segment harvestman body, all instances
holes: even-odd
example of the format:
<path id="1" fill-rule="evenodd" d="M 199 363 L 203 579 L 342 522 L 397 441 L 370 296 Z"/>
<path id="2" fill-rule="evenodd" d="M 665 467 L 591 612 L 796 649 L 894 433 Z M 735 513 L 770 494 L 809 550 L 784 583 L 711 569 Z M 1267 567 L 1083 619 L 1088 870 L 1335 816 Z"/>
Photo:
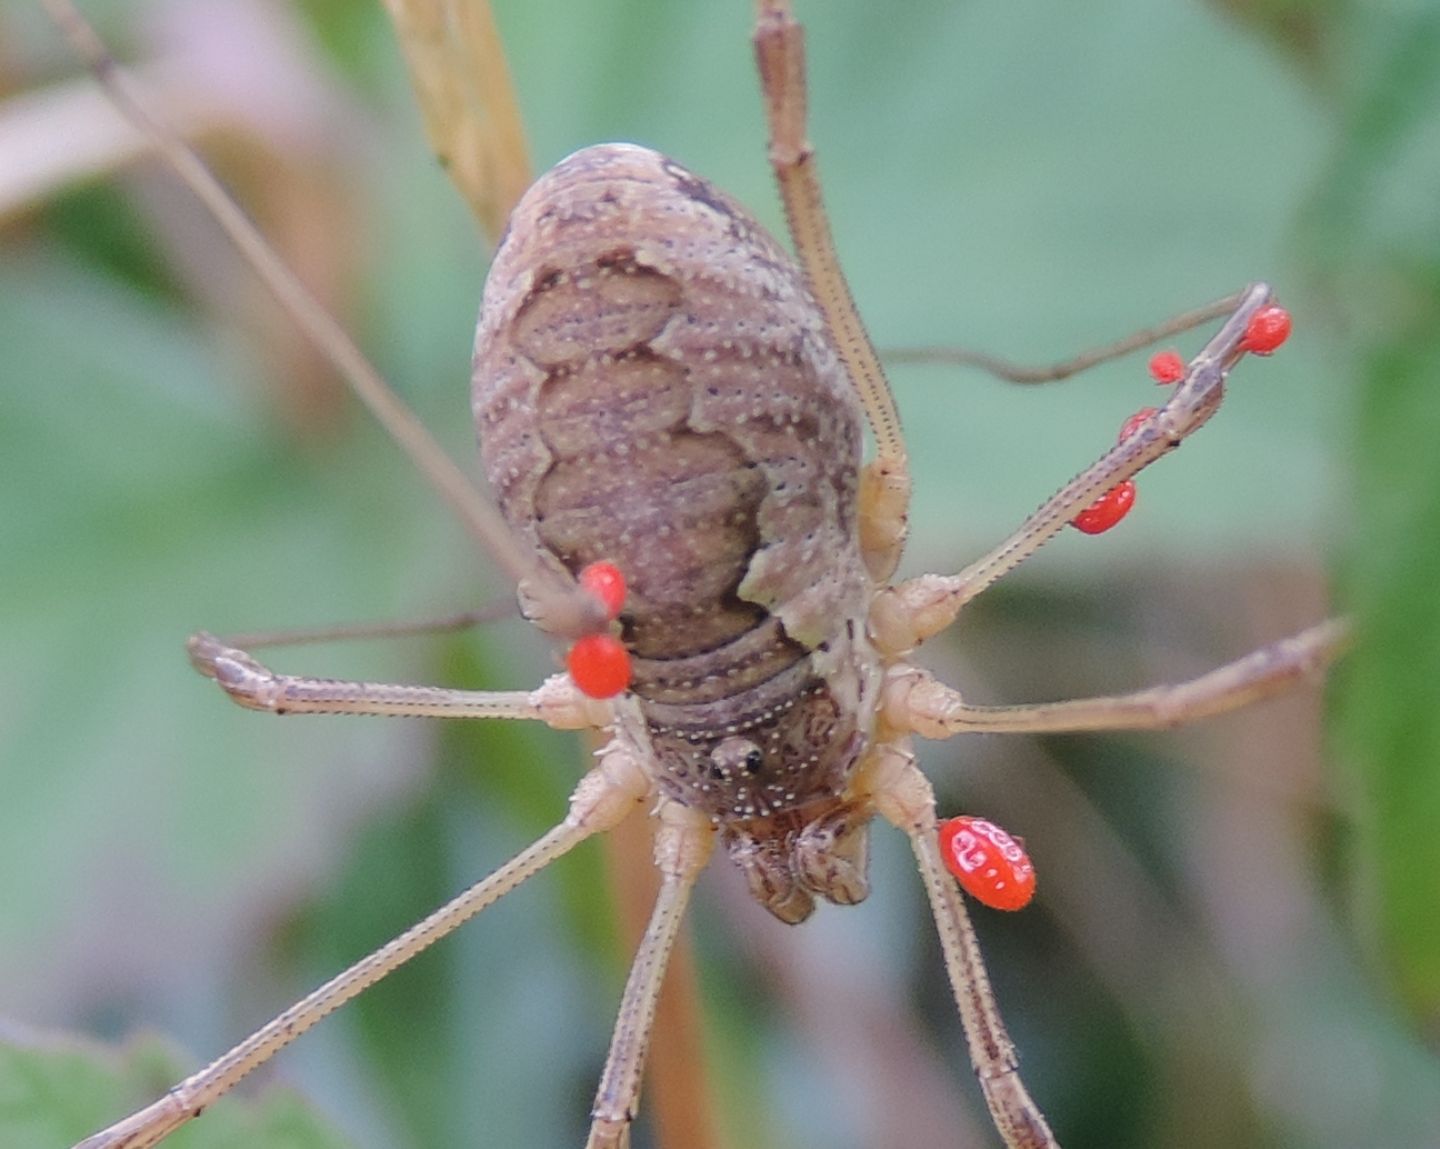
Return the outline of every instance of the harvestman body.
<path id="1" fill-rule="evenodd" d="M 1018 1059 L 997 1013 L 960 893 L 940 863 L 932 789 L 915 766 L 910 739 L 962 733 L 1162 727 L 1235 707 L 1275 692 L 1330 659 L 1343 641 L 1340 624 L 1323 624 L 1187 683 L 1126 696 L 1031 706 L 975 708 L 908 660 L 911 652 L 1102 493 L 1170 450 L 1216 411 L 1251 318 L 1271 299 L 1257 284 L 1205 314 L 1230 316 L 1188 368 L 1168 403 L 1038 509 L 1012 537 L 961 573 L 888 583 L 903 546 L 909 475 L 892 400 L 836 262 L 804 127 L 803 40 L 785 2 L 763 2 L 755 38 L 776 170 L 800 266 L 734 202 L 663 155 L 625 144 L 579 151 L 542 178 L 517 206 L 490 271 L 475 348 L 474 409 L 485 467 L 511 532 L 454 488 L 445 463 L 425 456 L 421 465 L 518 581 L 528 614 L 551 632 L 573 637 L 605 626 L 572 577 L 594 559 L 619 565 L 630 589 L 619 625 L 635 666 L 630 691 L 609 702 L 586 697 L 562 674 L 532 692 L 493 693 L 297 678 L 273 673 L 242 650 L 203 633 L 191 641 L 192 661 L 244 706 L 280 713 L 332 712 L 538 719 L 560 728 L 607 730 L 611 739 L 576 789 L 566 819 L 505 865 L 391 943 L 351 967 L 152 1105 L 81 1143 L 87 1149 L 137 1149 L 157 1143 L 317 1021 L 582 841 L 642 809 L 654 813 L 661 890 L 627 983 L 592 1118 L 591 1147 L 627 1144 L 661 979 L 693 884 L 719 838 L 763 905 L 786 922 L 803 921 L 819 896 L 844 905 L 864 898 L 867 825 L 877 813 L 907 834 L 920 867 L 979 1080 L 998 1131 L 1011 1149 L 1054 1146 L 1052 1133 L 1018 1077 Z M 196 162 L 134 106 L 100 47 L 85 45 L 113 94 L 221 217 L 275 289 L 294 302 L 300 290 L 274 266 Z M 344 344 L 336 353 L 367 402 L 385 409 L 378 382 Z M 302 298 L 295 310 L 328 347 L 338 340 Z M 862 414 L 875 432 L 876 458 L 862 467 Z M 412 446 L 418 432 L 404 422 L 398 436 Z"/>
<path id="2" fill-rule="evenodd" d="M 862 412 L 798 267 L 740 206 L 672 160 L 631 145 L 603 145 L 573 155 L 544 176 L 519 203 L 489 274 L 476 344 L 473 404 L 487 476 L 510 523 L 538 555 L 574 574 L 592 561 L 613 561 L 626 576 L 629 593 L 622 621 L 653 757 L 655 782 L 668 800 L 709 816 L 765 906 L 787 921 L 800 921 L 813 909 L 812 892 L 846 904 L 864 897 L 863 838 L 870 811 L 847 817 L 849 779 L 870 736 L 881 667 L 867 638 L 866 611 L 873 590 L 861 559 L 856 529 Z M 847 842 L 845 855 L 818 847 L 831 835 Z"/>

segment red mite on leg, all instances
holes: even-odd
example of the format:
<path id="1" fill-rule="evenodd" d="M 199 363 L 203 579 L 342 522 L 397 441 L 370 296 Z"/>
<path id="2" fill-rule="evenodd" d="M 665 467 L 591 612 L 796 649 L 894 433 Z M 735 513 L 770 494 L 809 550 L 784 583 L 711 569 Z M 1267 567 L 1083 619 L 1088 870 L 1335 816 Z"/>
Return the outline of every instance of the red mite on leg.
<path id="1" fill-rule="evenodd" d="M 1036 882 L 1035 870 L 1020 841 L 988 820 L 969 816 L 960 816 L 940 822 L 938 832 L 943 862 L 965 891 L 983 904 L 995 909 L 1016 910 L 1023 908 L 1033 898 Z"/>
<path id="2" fill-rule="evenodd" d="M 617 618 L 622 608 L 627 591 L 624 576 L 614 564 L 607 562 L 595 562 L 589 564 L 580 571 L 577 581 L 580 587 L 602 603 L 610 620 Z"/>
<path id="3" fill-rule="evenodd" d="M 1276 304 L 1260 309 L 1251 317 L 1240 345 L 1241 349 L 1253 354 L 1269 356 L 1287 340 L 1291 330 L 1292 321 L 1288 311 Z"/>
<path id="4" fill-rule="evenodd" d="M 1072 525 L 1085 534 L 1098 534 L 1108 530 L 1124 518 L 1134 506 L 1138 489 L 1133 479 L 1126 479 L 1101 495 L 1097 500 L 1071 520 Z M 1157 413 L 1157 408 L 1145 407 L 1131 415 L 1122 426 L 1117 441 L 1122 442 L 1139 428 L 1145 420 Z"/>
<path id="5" fill-rule="evenodd" d="M 1127 479 L 1104 493 L 1071 521 L 1073 526 L 1087 534 L 1103 533 L 1119 523 L 1134 505 L 1137 489 L 1133 480 Z M 1260 309 L 1251 317 L 1240 345 L 1241 349 L 1252 354 L 1268 356 L 1280 347 L 1290 335 L 1292 322 L 1288 311 L 1276 304 Z M 1175 384 L 1184 378 L 1186 367 L 1179 354 L 1171 349 L 1152 355 L 1148 365 L 1150 375 L 1161 385 Z M 1147 406 L 1128 418 L 1120 431 L 1119 440 L 1123 441 L 1157 410 Z"/>
<path id="6" fill-rule="evenodd" d="M 1185 375 L 1185 364 L 1179 353 L 1173 350 L 1167 350 L 1155 354 L 1149 361 L 1148 370 L 1154 380 L 1161 385 L 1169 385 L 1179 382 Z"/>
<path id="7" fill-rule="evenodd" d="M 620 639 L 606 630 L 578 638 L 566 654 L 566 668 L 578 688 L 588 696 L 599 699 L 612 697 L 627 689 L 631 678 L 630 655 Z M 625 599 L 626 587 L 623 575 L 615 565 L 607 562 L 594 562 L 582 569 L 577 580 L 581 588 L 602 603 L 607 619 L 612 621 L 618 617 Z"/>
<path id="8" fill-rule="evenodd" d="M 1071 524 L 1083 533 L 1094 535 L 1108 531 L 1122 520 L 1133 507 L 1138 492 L 1134 479 L 1126 479 L 1101 495 L 1097 500 L 1078 514 L 1071 520 Z"/>

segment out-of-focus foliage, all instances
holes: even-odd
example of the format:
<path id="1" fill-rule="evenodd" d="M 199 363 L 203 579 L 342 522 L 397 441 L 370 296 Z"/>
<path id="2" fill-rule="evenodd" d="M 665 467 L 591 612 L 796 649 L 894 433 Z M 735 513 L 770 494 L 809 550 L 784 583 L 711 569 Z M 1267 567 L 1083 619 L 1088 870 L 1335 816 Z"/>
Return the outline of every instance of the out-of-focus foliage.
<path id="1" fill-rule="evenodd" d="M 74 1143 L 116 1114 L 149 1103 L 185 1071 L 183 1062 L 154 1038 L 137 1041 L 118 1051 L 100 1049 L 92 1043 L 47 1037 L 8 1029 L 0 1032 L 0 1081 L 5 1084 L 0 1100 L 0 1124 L 7 1149 L 44 1149 Z M 233 1149 L 261 1145 L 269 1149 L 341 1149 L 347 1143 L 296 1095 L 276 1089 L 261 1098 L 223 1107 L 214 1118 L 175 1137 L 172 1143 L 180 1149 Z"/>
<path id="2" fill-rule="evenodd" d="M 860 303 L 881 346 L 961 343 L 1026 360 L 1059 358 L 1265 276 L 1298 318 L 1292 347 L 1238 371 L 1220 419 L 1141 481 L 1141 507 L 1113 536 L 1057 539 L 1026 576 L 986 597 L 932 660 L 976 697 L 1014 700 L 1121 689 L 1196 672 L 1324 613 L 1322 560 L 1333 557 L 1367 632 L 1335 685 L 1340 734 L 1322 754 L 1317 705 L 1301 697 L 1174 737 L 968 741 L 928 753 L 946 811 L 989 813 L 1025 837 L 1041 871 L 1037 909 L 980 927 L 1030 1082 L 1068 1146 L 1411 1146 L 1440 1143 L 1440 1074 L 1431 1051 L 1440 989 L 1440 736 L 1432 698 L 1438 670 L 1440 329 L 1440 43 L 1426 5 L 1182 3 L 983 5 L 933 0 L 900 6 L 808 4 L 815 138 L 840 245 Z M 236 710 L 184 665 L 185 634 L 443 613 L 506 593 L 414 477 L 295 340 L 183 193 L 154 170 L 137 169 L 57 193 L 0 221 L 0 1016 L 115 1039 L 142 1025 L 171 1034 L 199 1063 L 511 853 L 557 817 L 582 761 L 574 741 L 531 730 L 321 719 L 278 721 Z M 212 161 L 458 457 L 468 456 L 467 355 L 486 254 L 463 205 L 432 162 L 379 4 L 90 4 L 122 56 L 148 62 L 180 42 L 226 128 L 210 138 Z M 304 1039 L 276 1067 L 358 1145 L 578 1144 L 623 974 L 600 851 L 586 848 Z M 696 907 L 711 1072 L 731 1145 L 988 1144 L 919 890 L 894 835 L 878 829 L 873 898 L 790 931 L 748 912 L 723 872 L 706 879 Z M 605 138 L 652 143 L 718 181 L 778 229 L 747 40 L 750 5 L 532 0 L 497 5 L 537 163 Z M 927 368 L 895 372 L 918 477 L 910 571 L 950 568 L 979 553 L 1110 442 L 1123 418 L 1154 395 L 1139 358 L 1064 386 L 1025 390 Z M 522 687 L 555 665 L 526 627 L 507 623 L 461 639 L 281 651 L 274 663 L 295 672 Z M 76 66 L 32 6 L 0 0 L 0 94 L 73 81 Z M 137 1103 L 89 1070 L 60 1063 L 54 1144 Z M 0 1060 L 0 1099 L 18 1096 L 35 1050 Z M 194 1146 L 225 1135 L 222 1104 L 195 1126 Z"/>
<path id="3" fill-rule="evenodd" d="M 1433 1038 L 1440 1033 L 1440 740 L 1440 710 L 1434 703 L 1440 672 L 1440 458 L 1433 433 L 1440 427 L 1440 195 L 1440 11 L 1426 4 L 1377 10 L 1359 4 L 1338 6 L 1324 54 L 1325 76 L 1320 86 L 1334 108 L 1338 132 L 1298 232 L 1315 278 L 1328 291 L 1331 309 L 1354 345 L 1358 403 L 1354 425 L 1353 531 L 1342 570 L 1345 594 L 1362 623 L 1362 643 L 1341 681 L 1340 746 L 1353 771 L 1353 907 L 1378 964 Z"/>

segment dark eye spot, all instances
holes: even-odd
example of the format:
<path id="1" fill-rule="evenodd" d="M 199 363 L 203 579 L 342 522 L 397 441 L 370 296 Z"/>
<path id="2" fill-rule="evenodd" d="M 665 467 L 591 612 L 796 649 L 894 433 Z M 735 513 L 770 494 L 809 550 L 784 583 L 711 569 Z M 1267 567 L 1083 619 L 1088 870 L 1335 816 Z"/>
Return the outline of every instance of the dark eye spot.
<path id="1" fill-rule="evenodd" d="M 758 773 L 761 769 L 763 765 L 763 753 L 757 748 L 747 752 L 744 762 L 745 768 L 749 773 L 754 774 Z"/>

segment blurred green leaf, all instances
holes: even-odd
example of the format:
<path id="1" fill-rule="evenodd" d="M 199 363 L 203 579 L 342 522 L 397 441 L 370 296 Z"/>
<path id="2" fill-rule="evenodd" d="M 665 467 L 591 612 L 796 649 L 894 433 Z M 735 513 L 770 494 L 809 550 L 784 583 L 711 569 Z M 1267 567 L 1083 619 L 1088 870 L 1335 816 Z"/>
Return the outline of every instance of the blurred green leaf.
<path id="1" fill-rule="evenodd" d="M 183 1073 L 180 1061 L 158 1039 L 133 1040 L 117 1052 L 75 1040 L 0 1030 L 0 1141 L 9 1149 L 52 1149 L 71 1144 L 156 1098 Z M 178 1149 L 239 1149 L 261 1145 L 269 1149 L 340 1149 L 349 1144 L 291 1093 L 271 1090 L 254 1099 L 228 1100 L 206 1112 L 206 1120 L 187 1127 L 166 1143 Z"/>
<path id="2" fill-rule="evenodd" d="M 1440 105 L 1440 13 L 1422 8 L 1378 11 L 1368 20 L 1353 19 L 1342 42 L 1345 80 L 1339 87 L 1343 126 L 1329 170 L 1305 221 L 1317 264 L 1336 296 L 1335 305 L 1354 330 L 1362 397 L 1356 419 L 1355 530 L 1345 566 L 1347 591 L 1361 622 L 1362 643 L 1339 682 L 1342 746 L 1356 774 L 1355 903 L 1357 916 L 1371 926 L 1380 957 L 1406 1002 L 1432 1034 L 1440 1029 L 1440 731 L 1434 688 L 1440 666 L 1440 455 L 1433 446 L 1440 419 L 1440 197 L 1440 130 L 1433 110 Z"/>

